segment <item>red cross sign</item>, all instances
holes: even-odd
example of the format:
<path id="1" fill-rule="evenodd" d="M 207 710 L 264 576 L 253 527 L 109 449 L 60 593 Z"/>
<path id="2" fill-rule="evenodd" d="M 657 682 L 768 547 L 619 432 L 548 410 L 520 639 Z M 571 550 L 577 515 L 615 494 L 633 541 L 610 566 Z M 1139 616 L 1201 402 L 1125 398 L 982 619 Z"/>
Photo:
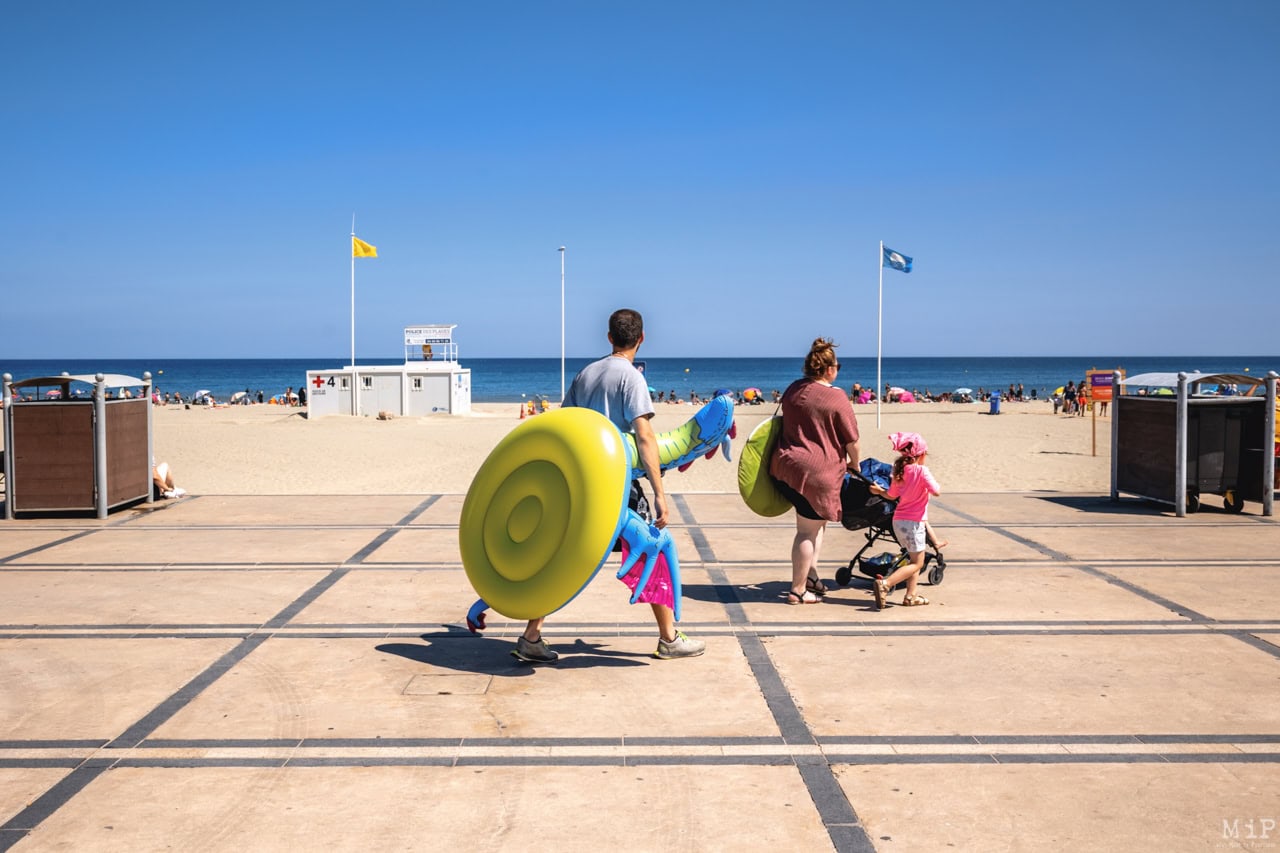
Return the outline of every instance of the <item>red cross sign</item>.
<path id="1" fill-rule="evenodd" d="M 324 377 L 317 375 L 311 383 L 318 389 L 324 385 Z"/>

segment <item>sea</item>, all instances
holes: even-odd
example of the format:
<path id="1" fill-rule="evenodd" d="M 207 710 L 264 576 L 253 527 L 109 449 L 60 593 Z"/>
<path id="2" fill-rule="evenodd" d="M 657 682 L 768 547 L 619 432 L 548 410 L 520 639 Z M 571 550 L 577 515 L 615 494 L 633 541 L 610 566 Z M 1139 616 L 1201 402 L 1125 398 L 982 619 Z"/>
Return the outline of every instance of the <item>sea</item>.
<path id="1" fill-rule="evenodd" d="M 1042 399 L 1070 380 L 1081 382 L 1089 369 L 1123 369 L 1129 376 L 1149 372 L 1247 373 L 1260 376 L 1280 368 L 1280 356 L 1020 357 L 903 357 L 882 359 L 882 384 L 935 394 L 967 387 L 977 398 L 979 390 L 1008 390 L 1010 385 L 1022 384 L 1028 397 L 1033 388 Z M 266 399 L 303 386 L 307 370 L 328 370 L 347 365 L 349 357 L 282 359 L 0 359 L 0 372 L 18 380 L 47 376 L 110 373 L 139 377 L 148 371 L 160 393 L 180 391 L 185 399 L 199 391 L 208 391 L 222 402 L 238 391 L 263 392 Z M 641 358 L 652 391 L 688 400 L 692 391 L 704 398 L 721 389 L 759 388 L 767 398 L 774 389 L 781 391 L 802 374 L 802 358 L 663 358 Z M 471 370 L 472 402 L 502 403 L 544 397 L 554 402 L 560 399 L 562 378 L 560 358 L 461 358 L 460 365 Z M 842 357 L 838 383 L 846 389 L 856 382 L 870 388 L 876 386 L 876 359 Z M 565 382 L 594 358 L 566 358 L 563 371 Z M 403 358 L 371 359 L 358 364 L 402 364 Z"/>

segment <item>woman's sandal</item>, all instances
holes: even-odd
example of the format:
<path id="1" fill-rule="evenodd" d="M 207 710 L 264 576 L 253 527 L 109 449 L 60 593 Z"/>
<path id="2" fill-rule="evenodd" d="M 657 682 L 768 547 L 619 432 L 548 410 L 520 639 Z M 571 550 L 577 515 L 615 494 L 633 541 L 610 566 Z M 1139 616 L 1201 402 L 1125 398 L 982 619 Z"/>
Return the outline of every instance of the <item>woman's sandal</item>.
<path id="1" fill-rule="evenodd" d="M 802 593 L 798 593 L 789 589 L 787 593 L 787 605 L 797 605 L 821 603 L 822 599 L 809 590 Z"/>
<path id="2" fill-rule="evenodd" d="M 830 591 L 819 578 L 810 577 L 806 579 L 806 590 L 820 598 L 824 597 Z"/>
<path id="3" fill-rule="evenodd" d="M 873 580 L 873 588 L 877 610 L 883 610 L 885 607 L 888 590 L 881 575 L 877 575 Z"/>
<path id="4" fill-rule="evenodd" d="M 926 597 L 916 594 L 912 595 L 907 595 L 903 601 L 903 606 L 920 606 L 927 605 L 931 602 Z"/>

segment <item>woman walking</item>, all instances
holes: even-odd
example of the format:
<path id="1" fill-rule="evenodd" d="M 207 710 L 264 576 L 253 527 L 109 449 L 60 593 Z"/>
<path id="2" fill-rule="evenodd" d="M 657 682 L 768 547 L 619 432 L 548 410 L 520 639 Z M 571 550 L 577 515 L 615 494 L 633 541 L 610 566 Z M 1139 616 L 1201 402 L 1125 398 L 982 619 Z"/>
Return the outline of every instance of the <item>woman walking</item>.
<path id="1" fill-rule="evenodd" d="M 826 522 L 840 519 L 840 490 L 846 471 L 859 466 L 858 427 L 847 395 L 834 384 L 840 367 L 832 340 L 817 338 L 805 359 L 804 376 L 790 385 L 782 396 L 782 431 L 770 462 L 769 472 L 779 490 L 796 509 L 796 531 L 791 550 L 792 574 L 786 602 L 793 605 L 819 603 L 828 590 L 819 577 L 818 564 Z"/>

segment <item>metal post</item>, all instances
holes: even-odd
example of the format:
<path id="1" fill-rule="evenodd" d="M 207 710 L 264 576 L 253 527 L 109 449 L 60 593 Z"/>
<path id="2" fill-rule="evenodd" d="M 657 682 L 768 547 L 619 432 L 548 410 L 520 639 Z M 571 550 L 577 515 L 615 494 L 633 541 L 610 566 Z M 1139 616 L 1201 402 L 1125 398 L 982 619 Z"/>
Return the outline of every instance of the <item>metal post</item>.
<path id="1" fill-rule="evenodd" d="M 565 379 L 565 255 L 566 247 L 562 245 L 559 249 L 561 265 L 561 387 L 560 402 L 562 406 L 566 394 Z"/>
<path id="2" fill-rule="evenodd" d="M 881 407 L 883 391 L 882 386 L 881 362 L 882 350 L 882 323 L 883 289 L 884 247 L 882 239 L 879 243 L 878 264 L 879 281 L 878 296 L 877 347 L 877 375 L 875 393 L 877 403 L 876 414 L 876 424 L 878 430 L 881 425 Z"/>
<path id="3" fill-rule="evenodd" d="M 1111 426 L 1111 501 L 1115 502 L 1119 501 L 1118 476 L 1118 462 L 1120 402 L 1122 394 L 1122 373 L 1117 369 L 1112 375 Z"/>
<path id="4" fill-rule="evenodd" d="M 359 373 L 356 367 L 355 329 L 355 250 L 354 213 L 353 218 L 350 250 L 351 254 L 351 359 L 352 381 L 352 414 L 358 416 L 361 412 L 360 404 Z M 286 400 L 286 406 L 290 401 Z"/>
<path id="5" fill-rule="evenodd" d="M 95 502 L 97 517 L 105 520 L 108 516 L 107 507 L 108 494 L 107 487 L 107 446 L 106 423 L 106 384 L 104 375 L 100 373 L 95 375 L 94 396 L 94 421 L 95 457 L 94 462 Z"/>
<path id="6" fill-rule="evenodd" d="M 2 379 L 3 384 L 2 395 L 4 406 L 3 416 L 4 422 L 4 439 L 5 451 L 3 460 L 5 483 L 5 519 L 14 520 L 14 482 L 13 477 L 14 455 L 13 439 L 11 425 L 13 413 L 13 398 L 10 388 L 13 376 L 4 372 Z"/>
<path id="7" fill-rule="evenodd" d="M 1263 516 L 1269 516 L 1273 514 L 1274 489 L 1276 462 L 1273 446 L 1276 430 L 1276 402 L 1278 373 L 1269 370 L 1265 381 L 1266 395 L 1265 433 L 1263 442 L 1264 456 L 1263 477 Z"/>
<path id="8" fill-rule="evenodd" d="M 1179 371 L 1176 402 L 1175 483 L 1175 512 L 1177 517 L 1186 517 L 1186 505 L 1188 430 L 1188 389 L 1187 374 Z"/>
<path id="9" fill-rule="evenodd" d="M 154 503 L 155 493 L 153 486 L 154 449 L 153 444 L 153 414 L 154 404 L 152 398 L 152 374 L 148 371 L 143 373 L 144 389 L 147 402 L 147 461 L 146 480 L 148 484 L 146 502 L 149 504 Z"/>

